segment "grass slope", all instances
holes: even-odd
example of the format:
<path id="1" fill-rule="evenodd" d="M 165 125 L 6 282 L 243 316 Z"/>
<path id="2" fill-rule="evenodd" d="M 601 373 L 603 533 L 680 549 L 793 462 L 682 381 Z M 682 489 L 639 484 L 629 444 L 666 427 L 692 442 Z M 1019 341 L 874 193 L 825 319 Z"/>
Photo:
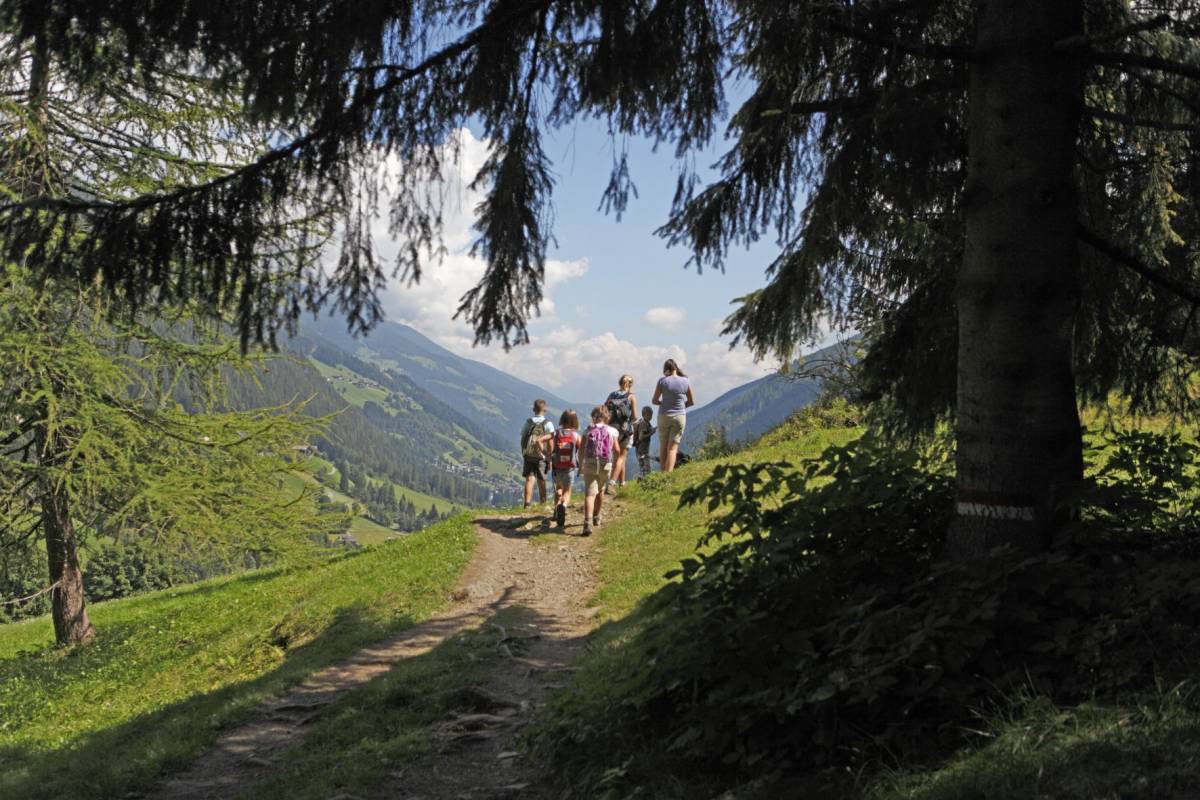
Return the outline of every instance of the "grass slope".
<path id="1" fill-rule="evenodd" d="M 351 520 L 347 533 L 352 534 L 360 545 L 373 545 L 382 543 L 401 535 L 396 531 L 379 524 L 365 517 L 356 517 Z"/>
<path id="2" fill-rule="evenodd" d="M 679 508 L 678 498 L 681 491 L 708 478 L 716 464 L 788 460 L 794 462 L 817 455 L 831 444 L 842 444 L 859 435 L 860 430 L 851 426 L 812 430 L 797 424 L 790 427 L 786 425 L 767 435 L 758 444 L 719 461 L 694 461 L 670 474 L 655 473 L 633 484 L 621 494 L 626 512 L 605 529 L 601 538 L 599 571 L 600 585 L 595 597 L 601 619 L 617 620 L 630 614 L 636 606 L 667 583 L 662 574 L 677 567 L 681 560 L 692 555 L 710 517 L 710 512 L 704 507 Z"/>
<path id="3" fill-rule="evenodd" d="M 1012 698 L 1006 706 L 980 711 L 976 742 L 941 764 L 884 765 L 839 784 L 834 796 L 884 800 L 1064 800 L 1190 798 L 1200 796 L 1200 692 L 1190 685 L 1163 687 L 1156 695 L 1132 697 L 1119 704 L 1088 703 L 1063 709 L 1036 695 Z M 634 689 L 619 682 L 621 660 L 651 656 L 632 652 L 628 645 L 636 632 L 650 620 L 671 614 L 661 591 L 670 581 L 662 574 L 692 554 L 710 514 L 706 508 L 677 508 L 679 492 L 707 478 L 717 464 L 799 459 L 819 454 L 828 444 L 844 444 L 857 434 L 857 429 L 842 427 L 836 419 L 822 421 L 830 427 L 814 429 L 793 419 L 727 459 L 691 463 L 670 475 L 654 474 L 623 493 L 624 514 L 599 531 L 599 586 L 594 599 L 604 623 L 569 687 L 554 696 L 538 727 L 553 735 L 560 714 L 573 721 L 601 718 Z M 616 768 L 604 754 L 557 749 L 550 745 L 555 780 L 565 793 L 583 787 L 598 797 L 619 797 L 630 786 L 624 767 Z M 677 763 L 664 755 L 657 767 L 637 774 L 638 797 L 681 798 L 719 795 L 722 788 L 697 784 L 697 776 L 674 773 Z M 615 749 L 620 753 L 662 753 L 661 741 L 623 741 Z M 1165 427 L 1161 420 L 1149 420 L 1136 427 L 1153 430 Z M 752 788 L 737 798 L 756 797 Z"/>
<path id="4" fill-rule="evenodd" d="M 91 616 L 100 633 L 92 646 L 68 652 L 53 648 L 50 620 L 42 618 L 0 627 L 0 797 L 10 800 L 29 798 L 113 798 L 148 785 L 164 772 L 186 764 L 213 742 L 219 731 L 236 723 L 269 696 L 362 647 L 426 617 L 444 605 L 449 590 L 469 559 L 476 539 L 470 518 L 462 515 L 407 538 L 309 567 L 252 573 L 92 606 Z"/>
<path id="5" fill-rule="evenodd" d="M 315 477 L 305 472 L 297 473 L 282 473 L 279 480 L 285 491 L 298 494 L 306 488 L 322 492 L 333 501 L 345 503 L 351 509 L 362 510 L 362 504 L 350 497 L 319 483 Z M 396 536 L 397 532 L 377 523 L 361 514 L 351 518 L 345 532 L 354 535 L 357 541 L 363 545 L 379 544 Z"/>

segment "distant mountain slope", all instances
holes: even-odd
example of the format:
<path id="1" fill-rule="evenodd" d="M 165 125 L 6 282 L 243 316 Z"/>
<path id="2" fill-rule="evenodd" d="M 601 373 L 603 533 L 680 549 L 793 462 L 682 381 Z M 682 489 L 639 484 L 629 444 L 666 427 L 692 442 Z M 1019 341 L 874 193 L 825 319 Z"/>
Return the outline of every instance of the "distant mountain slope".
<path id="1" fill-rule="evenodd" d="M 514 450 L 521 425 L 529 415 L 532 402 L 539 397 L 546 399 L 553 414 L 573 405 L 567 400 L 483 363 L 456 355 L 407 325 L 394 322 L 381 322 L 367 337 L 357 338 L 348 335 L 343 320 L 327 317 L 303 326 L 307 335 L 315 335 L 352 355 L 381 367 L 397 369 L 414 383 L 442 402 L 499 436 Z"/>
<path id="2" fill-rule="evenodd" d="M 732 389 L 711 402 L 688 414 L 687 425 L 682 447 L 685 451 L 696 450 L 704 440 L 707 429 L 711 426 L 724 426 L 729 441 L 742 441 L 755 438 L 784 421 L 795 411 L 813 402 L 821 392 L 822 384 L 821 379 L 800 377 L 776 373 Z M 833 356 L 848 344 L 839 343 L 805 356 L 806 360 L 815 361 Z"/>
<path id="3" fill-rule="evenodd" d="M 373 415 L 370 407 L 358 407 L 348 402 L 318 370 L 313 361 L 296 358 L 274 360 L 267 367 L 256 370 L 254 381 L 240 378 L 229 381 L 230 404 L 244 408 L 274 406 L 300 399 L 307 400 L 306 413 L 316 416 L 329 416 L 328 429 L 313 442 L 328 460 L 362 474 L 467 506 L 483 506 L 491 503 L 498 484 L 484 475 L 457 473 L 439 459 L 438 435 L 452 428 L 452 423 L 431 416 L 413 417 L 410 424 L 398 435 L 389 430 Z"/>

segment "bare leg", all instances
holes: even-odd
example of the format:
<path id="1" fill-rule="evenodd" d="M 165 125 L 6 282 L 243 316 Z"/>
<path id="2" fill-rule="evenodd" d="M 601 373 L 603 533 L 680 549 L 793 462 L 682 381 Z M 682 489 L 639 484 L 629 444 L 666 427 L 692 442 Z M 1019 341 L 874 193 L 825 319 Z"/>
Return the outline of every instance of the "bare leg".
<path id="1" fill-rule="evenodd" d="M 525 478 L 524 493 L 524 506 L 528 507 L 532 501 L 533 486 L 535 479 L 534 475 L 530 475 Z"/>
<path id="2" fill-rule="evenodd" d="M 536 479 L 538 490 L 539 502 L 544 505 L 546 501 L 546 483 L 544 478 L 539 475 Z"/>
<path id="3" fill-rule="evenodd" d="M 663 471 L 670 472 L 674 470 L 679 444 L 674 442 L 672 442 L 667 445 L 665 458 L 663 467 Z"/>

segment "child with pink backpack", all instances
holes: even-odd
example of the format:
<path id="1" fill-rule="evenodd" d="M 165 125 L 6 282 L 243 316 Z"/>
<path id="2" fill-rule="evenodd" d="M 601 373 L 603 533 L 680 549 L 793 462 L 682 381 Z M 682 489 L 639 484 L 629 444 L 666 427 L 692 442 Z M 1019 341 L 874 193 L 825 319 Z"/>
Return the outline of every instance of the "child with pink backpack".
<path id="1" fill-rule="evenodd" d="M 586 495 L 584 505 L 585 517 L 582 535 L 590 536 L 594 525 L 599 525 L 603 498 L 603 490 L 611 474 L 612 468 L 620 453 L 618 431 L 608 424 L 608 411 L 604 405 L 598 405 L 590 413 L 592 423 L 583 435 L 581 464 L 581 472 L 585 485 Z"/>

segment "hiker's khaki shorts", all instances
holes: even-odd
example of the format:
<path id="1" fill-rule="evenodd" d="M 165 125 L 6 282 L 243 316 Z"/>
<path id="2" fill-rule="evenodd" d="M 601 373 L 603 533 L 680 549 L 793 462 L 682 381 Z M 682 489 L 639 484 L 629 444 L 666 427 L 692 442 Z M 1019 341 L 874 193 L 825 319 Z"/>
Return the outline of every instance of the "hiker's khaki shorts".
<path id="1" fill-rule="evenodd" d="M 658 434 L 662 442 L 678 444 L 682 441 L 686 424 L 686 415 L 676 415 L 663 413 L 659 416 Z"/>
<path id="2" fill-rule="evenodd" d="M 598 462 L 586 460 L 582 463 L 581 475 L 584 481 L 587 496 L 595 496 L 602 491 L 611 474 L 612 462 Z"/>

